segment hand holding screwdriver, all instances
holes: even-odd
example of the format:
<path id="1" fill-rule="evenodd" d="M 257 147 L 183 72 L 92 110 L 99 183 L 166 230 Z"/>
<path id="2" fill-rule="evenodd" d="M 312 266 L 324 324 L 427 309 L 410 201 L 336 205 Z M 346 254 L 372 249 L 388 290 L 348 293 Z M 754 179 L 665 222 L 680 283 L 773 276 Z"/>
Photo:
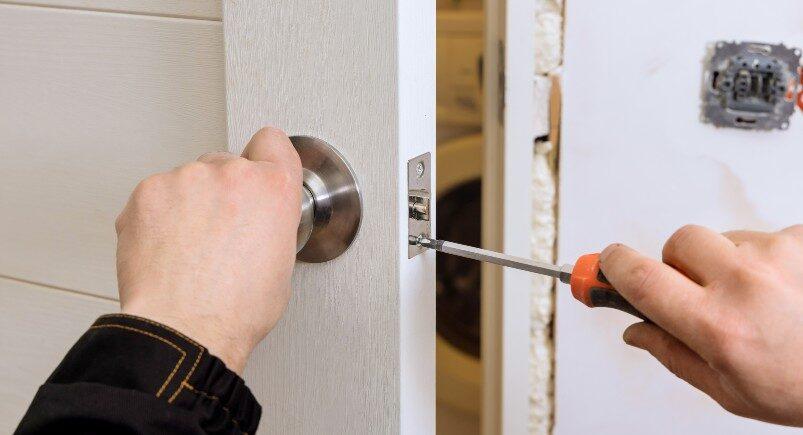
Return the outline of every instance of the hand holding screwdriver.
<path id="1" fill-rule="evenodd" d="M 803 308 L 803 224 L 774 233 L 740 231 L 721 234 L 700 226 L 686 226 L 677 231 L 665 244 L 662 261 L 655 261 L 621 244 L 608 246 L 599 256 L 585 256 L 568 269 L 471 248 L 459 255 L 549 275 L 571 283 L 571 277 L 587 277 L 584 283 L 577 282 L 572 285 L 575 297 L 592 306 L 599 306 L 601 298 L 588 289 L 604 288 L 603 276 L 617 289 L 616 296 L 623 298 L 652 322 L 640 322 L 630 326 L 624 333 L 626 343 L 648 351 L 675 375 L 707 394 L 728 411 L 741 416 L 784 425 L 803 426 Z M 433 248 L 446 252 L 464 249 L 444 241 L 438 249 L 436 241 L 429 241 Z M 594 270 L 602 270 L 604 275 L 595 275 Z"/>
<path id="2" fill-rule="evenodd" d="M 608 281 L 600 269 L 599 254 L 590 254 L 580 257 L 574 266 L 570 265 L 558 266 L 468 246 L 446 241 L 431 239 L 421 236 L 410 241 L 413 243 L 445 253 L 501 265 L 557 278 L 563 283 L 570 284 L 573 296 L 588 307 L 605 307 L 617 309 L 638 317 L 644 320 L 649 320 L 619 294 Z"/>

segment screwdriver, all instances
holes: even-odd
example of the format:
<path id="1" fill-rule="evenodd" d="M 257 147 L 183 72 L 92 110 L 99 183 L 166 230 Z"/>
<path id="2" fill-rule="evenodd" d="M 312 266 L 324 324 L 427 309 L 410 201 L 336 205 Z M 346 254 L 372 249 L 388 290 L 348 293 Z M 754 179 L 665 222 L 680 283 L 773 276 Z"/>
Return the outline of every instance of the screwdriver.
<path id="1" fill-rule="evenodd" d="M 570 285 L 574 298 L 591 308 L 604 307 L 620 310 L 638 317 L 644 320 L 648 320 L 645 316 L 622 297 L 612 286 L 600 269 L 599 254 L 590 254 L 579 257 L 575 265 L 559 266 L 504 254 L 447 241 L 433 239 L 423 236 L 411 237 L 410 243 L 448 254 L 513 268 L 556 278 L 562 282 Z"/>

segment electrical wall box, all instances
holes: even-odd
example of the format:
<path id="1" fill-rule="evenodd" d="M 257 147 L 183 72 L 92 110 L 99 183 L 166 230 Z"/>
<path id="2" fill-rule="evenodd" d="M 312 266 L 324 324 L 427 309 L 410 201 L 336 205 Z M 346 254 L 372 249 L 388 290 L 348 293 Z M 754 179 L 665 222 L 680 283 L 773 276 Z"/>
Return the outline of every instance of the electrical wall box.
<path id="1" fill-rule="evenodd" d="M 795 112 L 800 80 L 801 49 L 789 48 L 782 44 L 777 45 L 753 42 L 731 42 L 721 41 L 714 44 L 707 66 L 703 91 L 703 121 L 719 127 L 729 127 L 760 130 L 787 129 L 791 115 Z"/>

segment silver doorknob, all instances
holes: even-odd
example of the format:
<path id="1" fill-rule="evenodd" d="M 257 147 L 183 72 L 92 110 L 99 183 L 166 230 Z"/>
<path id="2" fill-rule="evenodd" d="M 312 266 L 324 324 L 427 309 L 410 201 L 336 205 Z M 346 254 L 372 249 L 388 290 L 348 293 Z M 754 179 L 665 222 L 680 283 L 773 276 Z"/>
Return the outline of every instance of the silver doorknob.
<path id="1" fill-rule="evenodd" d="M 290 139 L 299 155 L 303 169 L 301 219 L 297 235 L 297 260 L 310 263 L 320 263 L 334 259 L 346 251 L 355 239 L 360 227 L 362 210 L 361 194 L 354 173 L 343 157 L 330 145 L 323 140 L 306 136 L 294 136 Z"/>

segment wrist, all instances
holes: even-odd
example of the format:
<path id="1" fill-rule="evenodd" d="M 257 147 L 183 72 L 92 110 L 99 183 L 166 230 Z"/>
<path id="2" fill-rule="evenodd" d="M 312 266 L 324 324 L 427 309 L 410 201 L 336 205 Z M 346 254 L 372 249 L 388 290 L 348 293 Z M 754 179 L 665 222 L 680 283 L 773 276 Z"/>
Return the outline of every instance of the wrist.
<path id="1" fill-rule="evenodd" d="M 209 353 L 219 358 L 232 371 L 241 376 L 253 347 L 250 340 L 227 330 L 218 319 L 210 319 L 203 316 L 186 316 L 175 310 L 169 310 L 162 307 L 156 308 L 135 304 L 126 303 L 122 305 L 121 313 L 144 318 L 156 322 L 173 329 L 193 340 L 207 349 Z"/>

